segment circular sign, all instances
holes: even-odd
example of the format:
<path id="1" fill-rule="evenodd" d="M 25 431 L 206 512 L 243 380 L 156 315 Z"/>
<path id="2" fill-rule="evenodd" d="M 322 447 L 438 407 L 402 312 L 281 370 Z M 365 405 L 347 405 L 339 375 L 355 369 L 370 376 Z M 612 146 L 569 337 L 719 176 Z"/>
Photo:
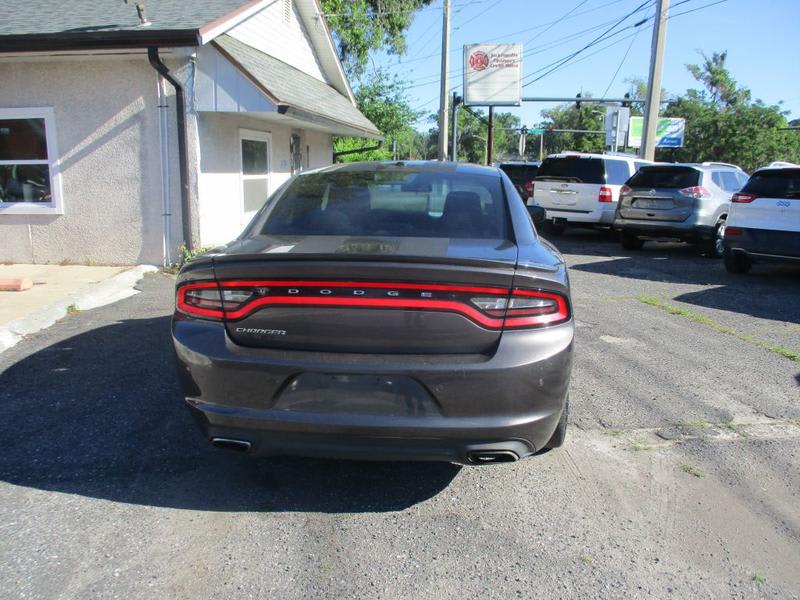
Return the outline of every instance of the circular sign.
<path id="1" fill-rule="evenodd" d="M 481 51 L 475 51 L 470 55 L 469 60 L 469 64 L 472 69 L 476 71 L 482 71 L 489 66 L 489 57 L 485 52 Z"/>

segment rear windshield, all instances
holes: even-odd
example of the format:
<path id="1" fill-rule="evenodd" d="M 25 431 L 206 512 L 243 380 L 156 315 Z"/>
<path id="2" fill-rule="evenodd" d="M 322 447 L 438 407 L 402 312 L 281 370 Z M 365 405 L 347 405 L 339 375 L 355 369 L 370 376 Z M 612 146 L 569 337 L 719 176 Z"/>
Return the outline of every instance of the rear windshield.
<path id="1" fill-rule="evenodd" d="M 506 173 L 513 183 L 526 183 L 534 180 L 538 173 L 539 167 L 534 165 L 525 165 L 503 164 L 499 168 Z"/>
<path id="2" fill-rule="evenodd" d="M 334 235 L 508 239 L 507 213 L 500 178 L 495 176 L 424 171 L 404 169 L 352 172 L 324 172 L 298 176 L 267 208 L 266 219 L 259 231 L 266 235 Z"/>
<path id="3" fill-rule="evenodd" d="M 800 169 L 777 169 L 775 170 L 766 170 L 755 172 L 741 191 L 763 197 L 800 199 Z"/>
<path id="4" fill-rule="evenodd" d="M 565 157 L 551 157 L 544 160 L 538 171 L 537 180 L 563 181 L 567 182 L 599 184 L 605 183 L 605 171 L 602 159 L 576 156 L 569 156 Z"/>
<path id="5" fill-rule="evenodd" d="M 674 167 L 670 166 L 664 167 L 646 166 L 641 168 L 627 181 L 627 185 L 632 188 L 656 188 L 681 189 L 698 185 L 700 177 L 700 172 L 690 167 Z"/>

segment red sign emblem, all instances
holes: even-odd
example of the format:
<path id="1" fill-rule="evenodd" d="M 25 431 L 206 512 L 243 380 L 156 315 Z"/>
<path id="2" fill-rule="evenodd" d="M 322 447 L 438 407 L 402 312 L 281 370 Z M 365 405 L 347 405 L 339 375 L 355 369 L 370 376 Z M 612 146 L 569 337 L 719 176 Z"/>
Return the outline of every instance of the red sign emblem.
<path id="1" fill-rule="evenodd" d="M 472 69 L 476 71 L 482 71 L 489 66 L 489 57 L 485 52 L 481 51 L 475 51 L 470 55 L 469 60 L 469 64 Z"/>

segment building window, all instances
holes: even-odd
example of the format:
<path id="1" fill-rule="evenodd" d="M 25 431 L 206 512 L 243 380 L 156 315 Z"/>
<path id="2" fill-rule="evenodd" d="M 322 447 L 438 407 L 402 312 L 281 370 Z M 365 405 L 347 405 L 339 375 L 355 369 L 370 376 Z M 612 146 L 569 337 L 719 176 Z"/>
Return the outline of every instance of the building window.
<path id="1" fill-rule="evenodd" d="M 0 108 L 0 213 L 35 214 L 61 214 L 60 180 L 58 170 L 58 154 L 56 150 L 54 116 L 51 108 Z"/>
<path id="2" fill-rule="evenodd" d="M 242 200 L 241 205 L 242 225 L 247 224 L 266 201 L 269 195 L 270 171 L 270 145 L 271 137 L 269 133 L 244 130 L 240 130 Z"/>

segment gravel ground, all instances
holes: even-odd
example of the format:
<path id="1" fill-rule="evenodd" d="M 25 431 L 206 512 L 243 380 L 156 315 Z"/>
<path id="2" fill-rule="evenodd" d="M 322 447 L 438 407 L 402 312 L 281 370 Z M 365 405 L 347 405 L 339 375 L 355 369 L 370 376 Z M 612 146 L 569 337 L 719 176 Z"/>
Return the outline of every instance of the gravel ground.
<path id="1" fill-rule="evenodd" d="M 579 335 L 572 391 L 572 425 L 565 448 L 515 464 L 467 468 L 446 464 L 372 463 L 295 459 L 255 459 L 214 450 L 202 439 L 181 403 L 174 375 L 168 328 L 173 280 L 163 275 L 147 276 L 137 297 L 66 318 L 0 355 L 0 431 L 6 444 L 0 459 L 0 589 L 4 598 L 192 598 L 442 598 L 669 597 L 800 598 L 800 363 L 783 354 L 800 351 L 800 271 L 758 268 L 748 277 L 728 277 L 721 264 L 678 244 L 647 245 L 642 252 L 628 253 L 596 233 L 574 233 L 556 241 L 570 262 Z"/>

